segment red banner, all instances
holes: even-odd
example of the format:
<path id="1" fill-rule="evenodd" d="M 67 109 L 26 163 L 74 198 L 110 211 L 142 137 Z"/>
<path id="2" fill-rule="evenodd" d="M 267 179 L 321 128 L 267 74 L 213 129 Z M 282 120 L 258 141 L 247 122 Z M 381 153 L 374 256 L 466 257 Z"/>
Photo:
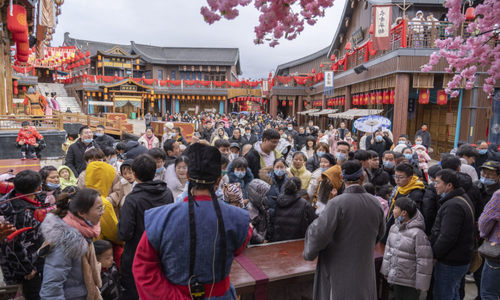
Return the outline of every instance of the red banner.
<path id="1" fill-rule="evenodd" d="M 419 104 L 428 104 L 429 102 L 429 96 L 430 94 L 429 89 L 420 89 L 419 92 Z"/>
<path id="2" fill-rule="evenodd" d="M 373 7 L 374 32 L 373 47 L 376 50 L 390 50 L 390 35 L 392 19 L 392 5 L 377 5 Z"/>
<path id="3" fill-rule="evenodd" d="M 445 91 L 446 90 L 438 90 L 437 95 L 437 104 L 440 105 L 446 105 L 447 103 L 447 99 L 448 97 Z"/>

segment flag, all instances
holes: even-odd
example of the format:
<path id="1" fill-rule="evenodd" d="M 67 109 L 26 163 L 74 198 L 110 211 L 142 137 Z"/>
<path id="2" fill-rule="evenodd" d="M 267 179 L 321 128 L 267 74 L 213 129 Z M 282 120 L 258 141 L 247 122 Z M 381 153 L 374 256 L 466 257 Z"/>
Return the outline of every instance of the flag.
<path id="1" fill-rule="evenodd" d="M 430 95 L 429 89 L 419 89 L 419 104 L 428 104 L 429 102 L 429 93 Z"/>
<path id="2" fill-rule="evenodd" d="M 373 8 L 374 32 L 373 50 L 390 50 L 390 29 L 392 17 L 392 5 L 374 5 Z"/>
<path id="3" fill-rule="evenodd" d="M 437 95 L 437 104 L 440 105 L 445 105 L 447 104 L 447 100 L 448 96 L 445 91 L 446 90 L 438 90 Z"/>

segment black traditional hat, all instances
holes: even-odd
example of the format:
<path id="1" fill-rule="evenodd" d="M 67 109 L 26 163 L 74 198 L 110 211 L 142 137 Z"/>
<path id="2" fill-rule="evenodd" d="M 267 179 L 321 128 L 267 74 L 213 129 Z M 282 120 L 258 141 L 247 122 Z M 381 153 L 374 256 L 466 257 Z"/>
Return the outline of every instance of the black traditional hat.
<path id="1" fill-rule="evenodd" d="M 184 153 L 189 159 L 188 162 L 188 168 L 189 180 L 196 183 L 205 184 L 215 184 L 217 181 L 221 174 L 221 154 L 217 148 L 200 143 L 194 143 L 187 148 Z"/>

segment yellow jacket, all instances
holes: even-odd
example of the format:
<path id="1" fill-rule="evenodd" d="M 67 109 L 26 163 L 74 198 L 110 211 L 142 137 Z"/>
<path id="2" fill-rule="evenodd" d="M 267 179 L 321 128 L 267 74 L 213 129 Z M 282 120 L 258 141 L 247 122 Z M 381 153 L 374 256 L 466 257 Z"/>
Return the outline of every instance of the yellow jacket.
<path id="1" fill-rule="evenodd" d="M 302 187 L 300 188 L 307 190 L 310 181 L 312 176 L 311 172 L 308 171 L 304 166 L 301 168 L 297 170 L 292 164 L 291 167 L 290 167 L 286 170 L 293 175 L 292 176 L 298 177 L 301 181 Z"/>
<path id="2" fill-rule="evenodd" d="M 104 212 L 100 220 L 101 232 L 99 239 L 108 240 L 116 244 L 120 244 L 123 242 L 118 239 L 117 231 L 118 231 L 117 225 L 118 221 L 114 209 L 111 203 L 107 198 L 109 192 L 116 175 L 114 167 L 104 162 L 99 162 L 98 161 L 89 163 L 86 169 L 85 182 L 85 187 L 96 189 L 101 195 L 103 202 Z"/>

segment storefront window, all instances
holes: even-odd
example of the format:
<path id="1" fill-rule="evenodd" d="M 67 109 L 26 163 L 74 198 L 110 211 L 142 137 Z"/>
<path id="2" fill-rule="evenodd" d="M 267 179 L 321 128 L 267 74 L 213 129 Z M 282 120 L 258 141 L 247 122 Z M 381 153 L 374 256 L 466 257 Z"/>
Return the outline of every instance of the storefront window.
<path id="1" fill-rule="evenodd" d="M 171 72 L 171 78 L 169 79 L 173 80 L 176 80 L 176 72 L 177 71 L 173 70 Z"/>

